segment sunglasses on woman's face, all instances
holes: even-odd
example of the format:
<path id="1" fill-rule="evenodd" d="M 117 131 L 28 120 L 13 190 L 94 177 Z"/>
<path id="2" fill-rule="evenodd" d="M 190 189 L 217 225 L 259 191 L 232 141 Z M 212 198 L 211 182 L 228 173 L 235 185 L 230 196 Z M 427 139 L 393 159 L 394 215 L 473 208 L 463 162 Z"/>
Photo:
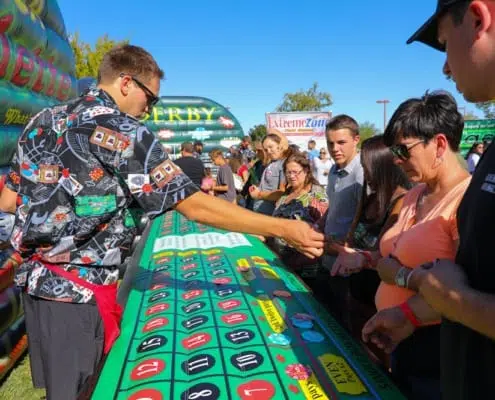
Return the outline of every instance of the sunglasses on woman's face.
<path id="1" fill-rule="evenodd" d="M 397 144 L 390 147 L 390 150 L 394 156 L 402 160 L 402 161 L 406 161 L 410 159 L 411 155 L 410 154 L 410 150 L 414 147 L 421 143 L 424 143 L 424 140 L 420 140 L 416 142 L 411 144 L 405 145 L 407 144 Z"/>

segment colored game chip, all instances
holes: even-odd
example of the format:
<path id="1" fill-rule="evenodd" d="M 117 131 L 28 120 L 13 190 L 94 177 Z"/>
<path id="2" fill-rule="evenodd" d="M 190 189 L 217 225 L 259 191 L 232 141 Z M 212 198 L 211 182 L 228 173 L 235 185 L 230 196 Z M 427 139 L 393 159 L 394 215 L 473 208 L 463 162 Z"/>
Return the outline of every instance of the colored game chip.
<path id="1" fill-rule="evenodd" d="M 294 379 L 299 380 L 305 380 L 309 378 L 311 374 L 311 370 L 302 364 L 291 364 L 286 367 L 285 371 L 288 376 Z"/>
<path id="2" fill-rule="evenodd" d="M 315 319 L 312 315 L 304 313 L 297 313 L 292 316 L 295 317 L 295 318 L 303 320 L 307 320 L 311 321 Z"/>
<path id="3" fill-rule="evenodd" d="M 291 298 L 292 296 L 293 295 L 289 292 L 284 290 L 275 290 L 273 293 L 274 296 L 284 298 Z"/>
<path id="4" fill-rule="evenodd" d="M 290 344 L 291 343 L 291 339 L 287 336 L 283 334 L 278 334 L 274 333 L 276 334 L 271 334 L 268 338 L 272 343 L 277 345 L 286 346 Z"/>
<path id="5" fill-rule="evenodd" d="M 247 258 L 237 259 L 237 270 L 240 272 L 246 272 L 250 270 L 251 268 L 251 266 Z"/>
<path id="6" fill-rule="evenodd" d="M 308 331 L 304 331 L 301 335 L 303 339 L 309 342 L 318 343 L 320 343 L 324 341 L 324 336 L 318 332 L 310 330 L 306 330 Z"/>
<path id="7" fill-rule="evenodd" d="M 292 325 L 298 328 L 305 329 L 311 329 L 313 326 L 313 322 L 310 320 L 300 319 L 294 316 L 290 318 L 291 320 Z"/>

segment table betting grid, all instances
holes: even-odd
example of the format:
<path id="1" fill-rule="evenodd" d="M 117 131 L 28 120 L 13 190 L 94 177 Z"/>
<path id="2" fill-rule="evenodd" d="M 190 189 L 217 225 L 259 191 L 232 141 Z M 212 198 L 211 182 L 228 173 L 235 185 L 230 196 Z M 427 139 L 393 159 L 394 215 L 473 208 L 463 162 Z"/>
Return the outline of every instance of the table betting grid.
<path id="1" fill-rule="evenodd" d="M 92 398 L 97 399 L 157 400 L 280 399 L 402 399 L 401 394 L 367 358 L 364 353 L 331 317 L 319 306 L 303 283 L 283 266 L 275 255 L 256 239 L 249 236 L 215 229 L 189 221 L 177 213 L 171 212 L 155 220 L 136 264 L 129 268 L 137 268 L 124 313 L 121 335 L 108 357 Z"/>

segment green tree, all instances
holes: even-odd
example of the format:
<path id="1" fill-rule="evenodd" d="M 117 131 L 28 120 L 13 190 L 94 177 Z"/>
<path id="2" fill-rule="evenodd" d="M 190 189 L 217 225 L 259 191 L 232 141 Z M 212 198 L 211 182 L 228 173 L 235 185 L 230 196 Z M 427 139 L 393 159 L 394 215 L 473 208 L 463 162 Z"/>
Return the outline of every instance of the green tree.
<path id="1" fill-rule="evenodd" d="M 491 101 L 489 102 L 484 102 L 476 104 L 477 108 L 478 108 L 483 112 L 485 120 L 486 119 L 494 119 L 495 117 L 495 101 Z"/>
<path id="2" fill-rule="evenodd" d="M 361 123 L 359 128 L 360 130 L 360 134 L 361 142 L 373 136 L 381 133 L 380 129 L 377 128 L 376 125 L 368 121 L 364 121 L 366 122 Z"/>
<path id="3" fill-rule="evenodd" d="M 321 92 L 318 87 L 318 83 L 314 81 L 313 86 L 306 90 L 302 89 L 294 93 L 286 93 L 283 98 L 282 102 L 276 109 L 277 112 L 308 111 L 320 111 L 332 105 L 333 103 L 331 94 L 327 92 Z"/>
<path id="4" fill-rule="evenodd" d="M 96 43 L 93 48 L 88 44 L 81 40 L 77 31 L 75 34 L 70 37 L 70 44 L 73 50 L 75 56 L 76 70 L 76 78 L 89 77 L 97 78 L 98 70 L 104 54 L 110 50 L 115 46 L 128 43 L 128 40 L 120 41 L 116 41 L 109 38 L 107 34 L 97 39 Z"/>
<path id="5" fill-rule="evenodd" d="M 251 128 L 248 133 L 251 138 L 252 141 L 258 141 L 262 139 L 267 133 L 266 125 L 264 124 L 258 124 Z"/>
<path id="6" fill-rule="evenodd" d="M 464 116 L 464 120 L 477 120 L 481 118 L 473 113 L 474 112 L 468 111 Z"/>

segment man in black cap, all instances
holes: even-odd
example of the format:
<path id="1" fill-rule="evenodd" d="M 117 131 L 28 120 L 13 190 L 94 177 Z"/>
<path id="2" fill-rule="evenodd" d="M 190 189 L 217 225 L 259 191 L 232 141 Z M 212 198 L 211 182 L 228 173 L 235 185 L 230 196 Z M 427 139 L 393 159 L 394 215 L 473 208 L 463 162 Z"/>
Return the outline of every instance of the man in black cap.
<path id="1" fill-rule="evenodd" d="M 372 341 L 389 351 L 398 343 L 414 331 L 411 319 L 422 324 L 442 318 L 441 351 L 442 397 L 449 400 L 464 399 L 488 399 L 495 395 L 495 269 L 493 258 L 495 214 L 495 146 L 491 146 L 480 161 L 457 212 L 458 229 L 460 237 L 458 251 L 455 262 L 440 260 L 409 272 L 405 278 L 406 286 L 419 293 L 411 307 L 414 314 L 408 317 L 392 309 L 379 313 L 363 328 L 363 339 Z M 455 81 L 458 90 L 464 95 L 465 99 L 474 103 L 492 101 L 495 97 L 495 0 L 438 0 L 436 12 L 407 42 L 420 41 L 436 49 L 446 52 L 447 58 L 443 68 L 444 73 Z"/>

